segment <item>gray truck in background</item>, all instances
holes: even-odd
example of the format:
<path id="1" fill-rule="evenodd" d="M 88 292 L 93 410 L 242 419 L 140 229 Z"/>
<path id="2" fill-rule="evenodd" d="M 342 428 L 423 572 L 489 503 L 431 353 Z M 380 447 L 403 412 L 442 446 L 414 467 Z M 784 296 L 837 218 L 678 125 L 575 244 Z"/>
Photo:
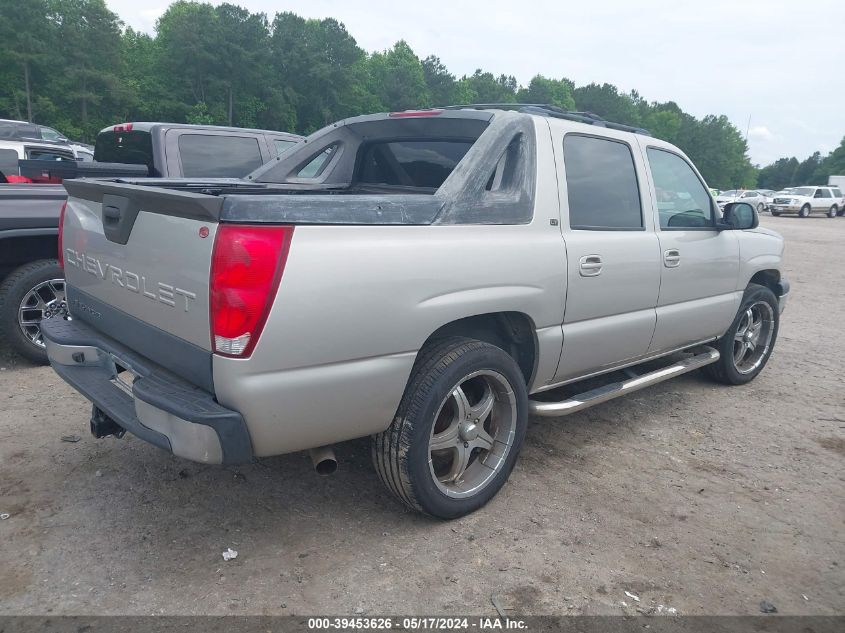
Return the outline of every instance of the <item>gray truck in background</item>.
<path id="1" fill-rule="evenodd" d="M 185 459 L 225 465 L 309 448 L 319 471 L 335 466 L 331 444 L 371 435 L 373 465 L 387 488 L 408 507 L 446 520 L 474 511 L 490 500 L 507 480 L 523 441 L 529 416 L 558 417 L 697 369 L 720 382 L 739 386 L 757 377 L 772 353 L 789 285 L 782 273 L 783 238 L 759 226 L 756 209 L 740 201 L 719 209 L 699 173 L 682 151 L 637 129 L 549 106 L 479 105 L 355 117 L 327 126 L 241 181 L 165 180 L 71 181 L 61 236 L 68 304 L 74 320 L 47 319 L 42 328 L 50 362 L 57 373 L 93 403 L 90 427 L 95 437 L 134 435 Z"/>
<path id="2" fill-rule="evenodd" d="M 29 143 L 35 148 L 25 154 L 12 152 L 6 161 L 0 147 L 0 187 L 0 339 L 20 354 L 36 362 L 47 362 L 39 321 L 50 316 L 68 316 L 63 275 L 56 259 L 59 215 L 67 194 L 60 182 L 66 178 L 138 175 L 171 178 L 240 178 L 283 153 L 303 137 L 276 131 L 166 123 L 125 123 L 105 128 L 98 134 L 94 151 L 95 162 L 77 163 L 70 148 L 66 148 L 67 158 L 63 161 L 59 150 L 43 143 Z M 6 183 L 6 176 L 30 176 L 37 184 Z M 54 152 L 50 160 L 18 160 L 42 157 L 48 150 Z"/>

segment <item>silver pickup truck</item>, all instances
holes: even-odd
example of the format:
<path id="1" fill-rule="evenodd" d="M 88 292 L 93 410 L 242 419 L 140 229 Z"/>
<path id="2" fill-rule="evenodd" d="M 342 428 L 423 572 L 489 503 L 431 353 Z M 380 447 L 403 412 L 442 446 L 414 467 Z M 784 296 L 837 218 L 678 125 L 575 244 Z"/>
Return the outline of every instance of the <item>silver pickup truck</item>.
<path id="1" fill-rule="evenodd" d="M 72 320 L 50 319 L 42 327 L 51 364 L 62 377 L 94 403 L 90 429 L 98 437 L 128 432 L 184 458 L 223 465 L 310 448 L 318 470 L 332 470 L 334 443 L 371 435 L 374 466 L 386 486 L 407 506 L 440 518 L 455 518 L 481 507 L 502 487 L 515 463 L 530 415 L 558 417 L 699 368 L 716 381 L 737 385 L 751 381 L 770 359 L 789 285 L 781 273 L 783 239 L 758 225 L 756 210 L 740 202 L 719 210 L 699 173 L 681 151 L 641 130 L 546 106 L 490 106 L 484 105 L 361 116 L 329 125 L 241 181 L 70 180 L 60 242 Z"/>

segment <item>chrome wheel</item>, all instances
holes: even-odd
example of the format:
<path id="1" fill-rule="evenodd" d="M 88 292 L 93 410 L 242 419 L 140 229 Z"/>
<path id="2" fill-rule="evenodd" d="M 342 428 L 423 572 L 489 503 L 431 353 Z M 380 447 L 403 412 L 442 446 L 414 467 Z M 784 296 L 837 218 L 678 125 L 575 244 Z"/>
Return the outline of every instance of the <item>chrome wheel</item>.
<path id="1" fill-rule="evenodd" d="M 758 368 L 768 355 L 770 349 L 774 331 L 774 314 L 771 306 L 765 301 L 757 301 L 746 308 L 741 317 L 734 336 L 733 351 L 733 358 L 734 366 L 739 374 L 748 374 Z"/>
<path id="2" fill-rule="evenodd" d="M 502 468 L 514 442 L 517 418 L 517 400 L 508 380 L 498 372 L 484 370 L 471 373 L 460 380 L 441 404 L 436 415 L 429 443 L 429 468 L 434 481 L 442 493 L 450 497 L 461 498 L 476 494 L 488 484 Z"/>
<path id="3" fill-rule="evenodd" d="M 45 347 L 40 327 L 41 320 L 54 316 L 69 319 L 66 297 L 64 279 L 52 279 L 40 283 L 27 292 L 20 304 L 18 312 L 18 321 L 20 329 L 29 342 L 41 348 Z"/>

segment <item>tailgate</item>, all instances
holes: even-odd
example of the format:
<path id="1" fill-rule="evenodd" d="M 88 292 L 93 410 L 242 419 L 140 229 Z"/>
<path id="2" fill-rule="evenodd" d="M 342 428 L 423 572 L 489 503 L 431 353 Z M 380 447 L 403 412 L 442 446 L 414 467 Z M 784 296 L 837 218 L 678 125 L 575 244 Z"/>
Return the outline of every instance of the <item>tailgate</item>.
<path id="1" fill-rule="evenodd" d="M 73 315 L 152 360 L 205 387 L 210 387 L 211 343 L 209 321 L 209 279 L 213 246 L 222 199 L 213 196 L 128 184 L 82 180 L 65 182 L 69 197 L 64 220 L 62 244 L 69 308 Z"/>

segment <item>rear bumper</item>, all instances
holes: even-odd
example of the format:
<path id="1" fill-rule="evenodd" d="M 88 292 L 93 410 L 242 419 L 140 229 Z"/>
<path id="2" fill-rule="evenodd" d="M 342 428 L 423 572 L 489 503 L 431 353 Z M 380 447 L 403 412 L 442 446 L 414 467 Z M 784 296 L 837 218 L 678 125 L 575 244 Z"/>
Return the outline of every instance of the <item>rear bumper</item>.
<path id="1" fill-rule="evenodd" d="M 253 453 L 250 436 L 241 414 L 220 405 L 211 393 L 191 384 L 78 320 L 46 319 L 41 325 L 50 363 L 56 372 L 122 428 L 142 439 L 182 457 L 198 462 L 218 464 L 242 463 L 252 459 Z M 130 388 L 122 388 L 114 382 L 120 368 L 129 370 L 136 376 Z"/>

